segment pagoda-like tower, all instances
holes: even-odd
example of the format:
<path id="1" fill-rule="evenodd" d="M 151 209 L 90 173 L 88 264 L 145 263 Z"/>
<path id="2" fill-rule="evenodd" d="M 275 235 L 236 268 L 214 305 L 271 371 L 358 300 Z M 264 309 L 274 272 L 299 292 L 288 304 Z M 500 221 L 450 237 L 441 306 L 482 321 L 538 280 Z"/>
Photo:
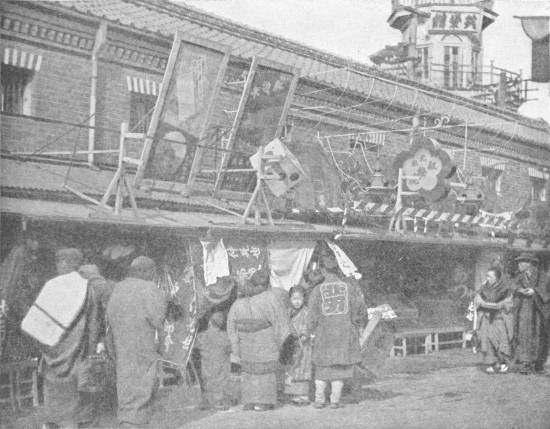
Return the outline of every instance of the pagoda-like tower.
<path id="1" fill-rule="evenodd" d="M 392 0 L 392 12 L 388 20 L 391 26 L 401 31 L 403 54 L 407 59 L 407 73 L 409 78 L 446 89 L 462 91 L 474 89 L 482 84 L 482 31 L 495 20 L 498 15 L 492 11 L 493 1 L 465 0 Z"/>

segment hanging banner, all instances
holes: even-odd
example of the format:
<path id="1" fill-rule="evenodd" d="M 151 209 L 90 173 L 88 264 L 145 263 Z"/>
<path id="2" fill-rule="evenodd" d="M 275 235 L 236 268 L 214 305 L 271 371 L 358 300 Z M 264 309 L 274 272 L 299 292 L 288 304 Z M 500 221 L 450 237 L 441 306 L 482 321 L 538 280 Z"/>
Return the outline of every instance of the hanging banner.
<path id="1" fill-rule="evenodd" d="M 229 261 L 229 265 L 231 274 L 240 285 L 249 279 L 256 271 L 267 268 L 267 250 L 265 244 L 258 241 L 232 240 L 228 239 L 226 242 L 226 249 Z"/>
<path id="2" fill-rule="evenodd" d="M 292 287 L 299 284 L 313 254 L 317 242 L 286 242 L 271 242 L 268 248 L 270 268 L 270 282 L 271 286 L 281 288 L 288 291 Z"/>
<path id="3" fill-rule="evenodd" d="M 199 146 L 207 145 L 204 141 L 214 137 L 215 133 L 209 131 L 209 125 L 215 101 L 219 92 L 229 57 L 229 48 L 206 40 L 177 33 L 172 48 L 158 98 L 153 113 L 141 159 L 136 176 L 136 183 L 142 187 L 176 192 L 183 191 L 195 172 L 201 152 Z"/>

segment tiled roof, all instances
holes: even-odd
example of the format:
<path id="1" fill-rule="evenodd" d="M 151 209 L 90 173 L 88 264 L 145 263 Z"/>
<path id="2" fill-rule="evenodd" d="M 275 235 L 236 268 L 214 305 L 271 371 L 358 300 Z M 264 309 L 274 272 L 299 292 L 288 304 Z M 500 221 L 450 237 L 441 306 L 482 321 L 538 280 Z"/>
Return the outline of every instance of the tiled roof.
<path id="1" fill-rule="evenodd" d="M 114 171 L 88 167 L 79 165 L 70 167 L 66 164 L 60 164 L 3 158 L 0 161 L 0 180 L 2 191 L 5 195 L 10 189 L 19 194 L 24 193 L 36 193 L 40 197 L 47 193 L 54 194 L 67 194 L 70 192 L 64 186 L 65 182 L 68 186 L 94 198 L 100 198 L 105 192 L 115 173 Z M 167 203 L 172 203 L 181 208 L 186 208 L 190 210 L 216 211 L 210 203 L 228 209 L 244 211 L 244 203 L 236 202 L 227 203 L 204 196 L 195 196 L 187 197 L 165 193 L 158 193 L 150 194 L 137 190 L 136 197 L 143 200 L 148 200 L 157 206 Z"/>
<path id="2" fill-rule="evenodd" d="M 159 0 L 64 0 L 56 2 L 60 7 L 73 9 L 78 12 L 170 38 L 178 31 L 216 41 L 232 46 L 232 55 L 246 59 L 256 56 L 299 68 L 301 76 L 341 88 L 347 88 L 358 93 L 404 106 L 410 109 L 449 115 L 455 120 L 472 124 L 481 124 L 485 128 L 507 136 L 517 137 L 550 148 L 548 128 L 537 124 L 519 115 L 496 108 L 437 89 L 387 75 L 380 71 L 359 62 L 328 53 L 224 19 L 209 14 L 190 7 Z M 42 2 L 47 6 L 51 2 Z"/>

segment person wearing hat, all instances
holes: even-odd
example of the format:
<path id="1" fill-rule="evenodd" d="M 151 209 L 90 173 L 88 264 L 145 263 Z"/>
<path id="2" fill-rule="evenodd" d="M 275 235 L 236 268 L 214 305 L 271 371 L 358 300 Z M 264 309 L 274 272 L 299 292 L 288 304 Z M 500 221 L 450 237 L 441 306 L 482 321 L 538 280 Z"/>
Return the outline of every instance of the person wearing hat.
<path id="1" fill-rule="evenodd" d="M 116 284 L 107 307 L 107 321 L 111 330 L 116 366 L 118 405 L 117 417 L 121 427 L 140 427 L 148 424 L 152 416 L 152 405 L 158 385 L 158 363 L 160 358 L 159 345 L 155 341 L 156 333 L 162 333 L 167 310 L 167 298 L 157 286 L 156 281 L 157 276 L 155 262 L 146 256 L 139 256 L 132 261 L 127 278 Z"/>
<path id="2" fill-rule="evenodd" d="M 232 305 L 227 318 L 227 332 L 231 343 L 232 353 L 232 361 L 240 363 L 242 376 L 241 392 L 244 409 L 249 410 L 262 411 L 274 408 L 277 403 L 278 374 L 280 369 L 278 360 L 281 348 L 285 340 L 290 335 L 290 319 L 285 307 L 274 291 L 269 288 L 269 275 L 262 270 L 253 274 L 249 280 L 239 284 L 238 298 Z"/>
<path id="3" fill-rule="evenodd" d="M 87 298 L 79 315 L 57 345 L 45 349 L 40 366 L 44 382 L 43 386 L 44 398 L 44 413 L 45 419 L 44 428 L 67 427 L 90 427 L 94 425 L 94 406 L 89 393 L 78 392 L 78 377 L 81 364 L 90 354 L 94 354 L 99 340 L 100 331 L 99 316 L 99 305 L 88 284 Z M 56 252 L 56 265 L 58 277 L 75 273 L 82 262 L 83 256 L 79 249 L 73 248 L 64 248 Z"/>
<path id="4" fill-rule="evenodd" d="M 544 371 L 544 366 L 548 352 L 548 341 L 549 329 L 548 318 L 550 314 L 550 288 L 548 278 L 538 271 L 539 260 L 533 253 L 523 252 L 515 259 L 518 264 L 518 272 L 514 279 L 515 316 L 514 327 L 514 335 L 515 357 L 520 366 L 520 373 L 528 374 L 534 371 L 539 373 Z"/>

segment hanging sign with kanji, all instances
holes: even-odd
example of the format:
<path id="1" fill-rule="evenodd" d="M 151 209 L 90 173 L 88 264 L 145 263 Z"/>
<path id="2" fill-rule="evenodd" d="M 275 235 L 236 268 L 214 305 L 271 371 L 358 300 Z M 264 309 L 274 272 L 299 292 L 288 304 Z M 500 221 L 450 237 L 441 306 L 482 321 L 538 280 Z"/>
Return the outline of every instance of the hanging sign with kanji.
<path id="1" fill-rule="evenodd" d="M 449 193 L 449 186 L 446 179 L 452 175 L 453 171 L 453 164 L 448 154 L 440 146 L 438 142 L 433 139 L 422 137 L 417 137 L 409 149 L 398 154 L 395 159 L 393 165 L 396 170 L 402 169 L 402 173 L 404 177 L 404 189 L 407 191 L 417 192 L 428 201 L 433 202 L 443 199 Z"/>
<path id="2" fill-rule="evenodd" d="M 469 11 L 465 12 L 453 10 L 433 10 L 430 17 L 431 25 L 431 32 L 470 32 L 477 33 L 481 30 L 482 20 L 482 14 L 478 11 Z"/>

